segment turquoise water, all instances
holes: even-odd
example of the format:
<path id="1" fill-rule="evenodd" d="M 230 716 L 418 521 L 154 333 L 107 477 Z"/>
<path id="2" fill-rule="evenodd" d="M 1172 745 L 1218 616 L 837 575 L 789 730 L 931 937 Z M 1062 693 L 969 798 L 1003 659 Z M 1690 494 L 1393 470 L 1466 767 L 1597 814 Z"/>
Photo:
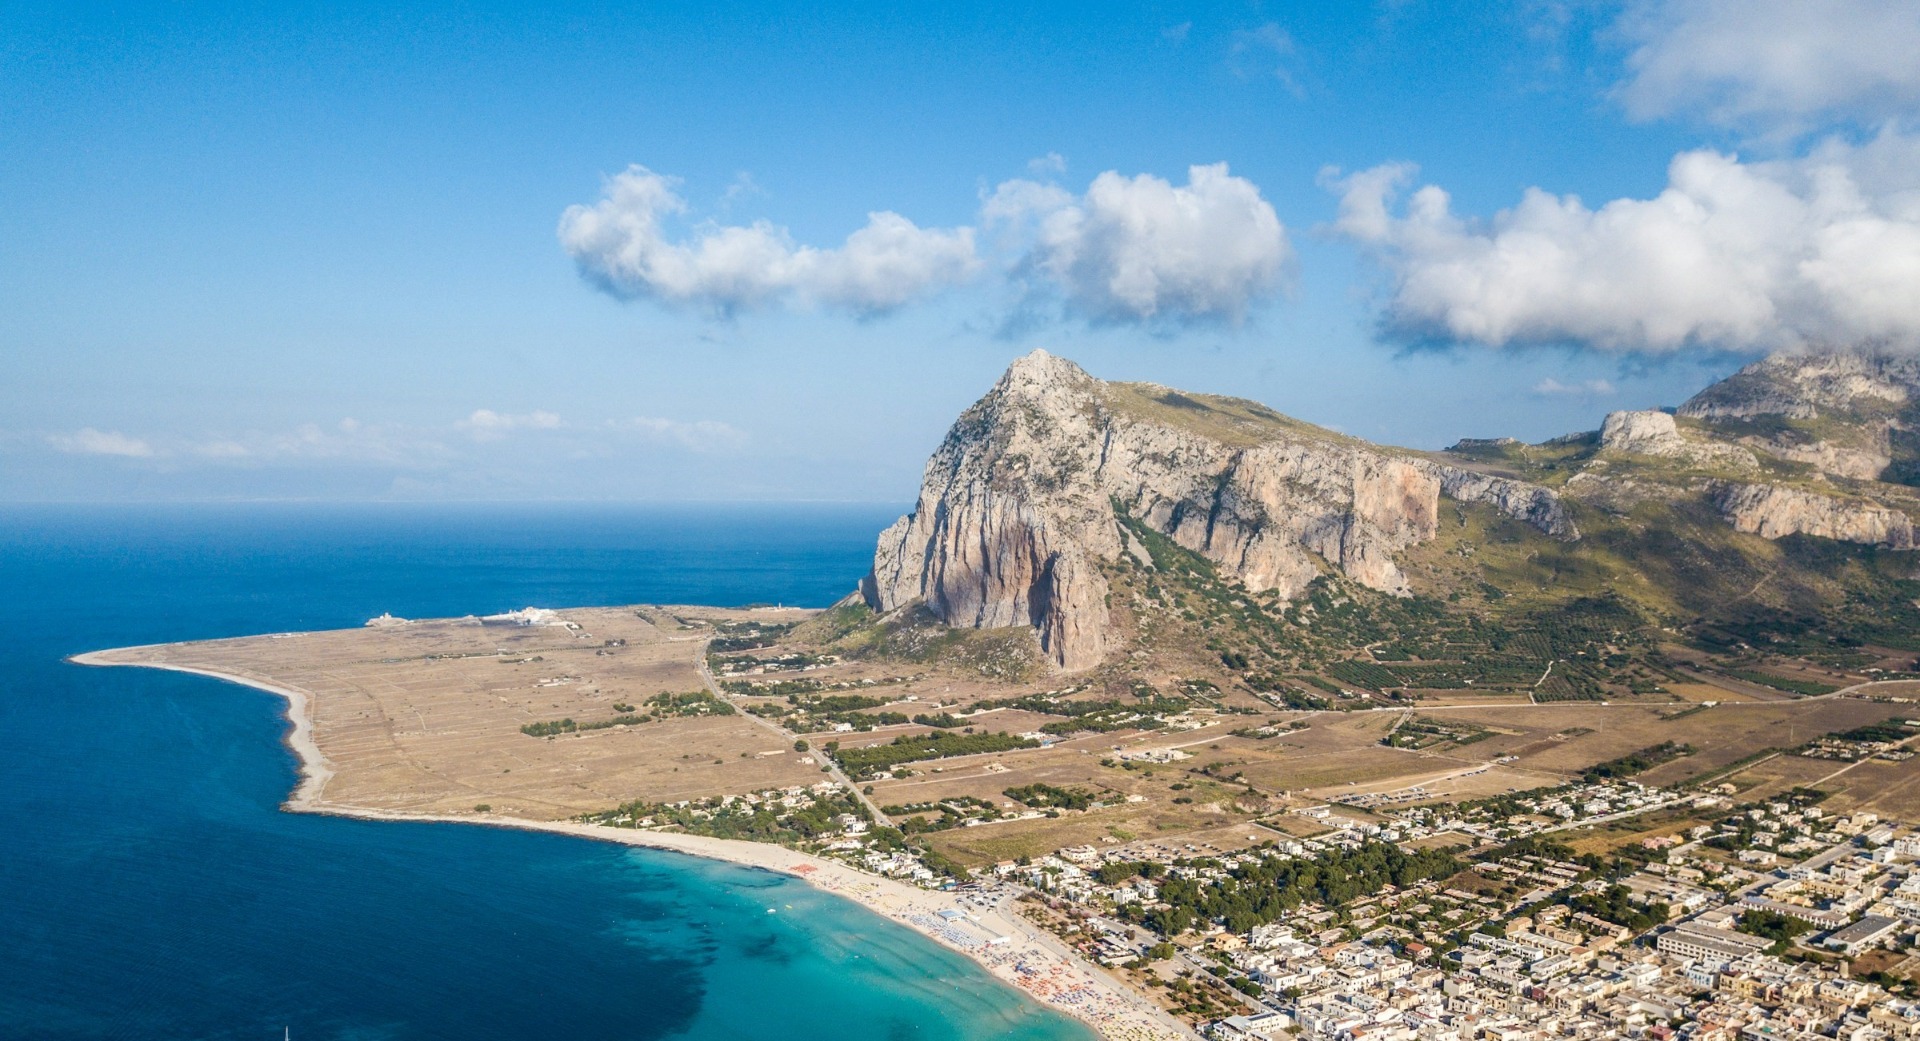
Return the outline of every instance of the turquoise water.
<path id="1" fill-rule="evenodd" d="M 850 588 L 893 509 L 837 507 L 699 509 L 219 507 L 0 510 L 0 589 L 10 615 L 0 627 L 0 1038 L 238 1038 L 423 1039 L 1075 1039 L 1091 1036 L 1076 1024 L 1027 1002 L 960 958 L 885 920 L 784 877 L 680 856 L 545 835 L 458 825 L 372 823 L 278 812 L 296 777 L 279 699 L 245 688 L 181 674 L 69 666 L 63 656 L 109 646 L 356 624 L 383 611 L 425 617 L 541 606 L 650 602 L 826 604 Z"/>

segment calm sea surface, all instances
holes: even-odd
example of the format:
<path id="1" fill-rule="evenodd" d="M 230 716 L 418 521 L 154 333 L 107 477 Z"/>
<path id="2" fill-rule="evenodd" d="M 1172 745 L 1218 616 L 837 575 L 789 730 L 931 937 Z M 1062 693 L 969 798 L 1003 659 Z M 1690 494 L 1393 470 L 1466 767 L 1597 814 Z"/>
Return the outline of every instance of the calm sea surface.
<path id="1" fill-rule="evenodd" d="M 249 689 L 179 674 L 65 665 L 67 654 L 120 645 L 355 625 L 386 610 L 408 618 L 631 602 L 826 604 L 844 594 L 867 565 L 874 535 L 897 511 L 872 507 L 689 508 L 207 506 L 156 508 L 0 508 L 0 910 L 0 1038 L 156 1038 L 313 1039 L 975 1039 L 1087 1040 L 1078 1024 L 1035 1007 L 959 957 L 859 908 L 770 873 L 562 837 L 456 825 L 373 823 L 280 813 L 296 776 L 279 699 Z"/>

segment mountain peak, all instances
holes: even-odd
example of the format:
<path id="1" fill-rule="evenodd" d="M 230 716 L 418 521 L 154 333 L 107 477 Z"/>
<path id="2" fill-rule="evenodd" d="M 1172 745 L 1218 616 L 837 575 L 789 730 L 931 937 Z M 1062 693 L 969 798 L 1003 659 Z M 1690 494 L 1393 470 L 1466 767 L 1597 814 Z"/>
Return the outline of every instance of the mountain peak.
<path id="1" fill-rule="evenodd" d="M 1037 347 L 1027 354 L 1014 360 L 1003 375 L 998 387 L 1008 389 L 1049 388 L 1099 382 L 1073 361 Z"/>
<path id="2" fill-rule="evenodd" d="M 1705 419 L 1737 419 L 1769 416 L 1808 420 L 1824 414 L 1884 413 L 1902 408 L 1920 394 L 1920 359 L 1864 348 L 1776 353 L 1749 365 L 1733 375 L 1702 390 L 1676 410 L 1681 417 Z"/>
<path id="3" fill-rule="evenodd" d="M 1131 549 L 1125 524 L 1143 524 L 1212 561 L 1250 591 L 1297 595 L 1330 567 L 1365 586 L 1399 595 L 1410 590 L 1394 554 L 1435 536 L 1440 496 L 1486 504 L 1555 538 L 1578 538 L 1554 493 L 1535 485 L 1348 438 L 1293 421 L 1251 402 L 1097 380 L 1068 360 L 1037 350 L 1014 362 L 992 391 L 962 414 L 928 464 L 916 509 L 882 534 L 864 591 L 870 606 L 883 612 L 920 602 L 949 625 L 984 628 L 1030 625 L 1055 663 L 1071 671 L 1098 665 L 1109 651 L 1108 571 Z"/>

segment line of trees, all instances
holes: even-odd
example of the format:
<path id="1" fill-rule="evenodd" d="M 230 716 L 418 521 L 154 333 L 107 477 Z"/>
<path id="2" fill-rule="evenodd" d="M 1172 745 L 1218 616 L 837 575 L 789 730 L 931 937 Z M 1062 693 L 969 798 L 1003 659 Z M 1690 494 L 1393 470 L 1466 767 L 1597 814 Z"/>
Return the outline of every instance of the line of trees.
<path id="1" fill-rule="evenodd" d="M 1038 747 L 1039 741 L 1002 732 L 970 734 L 940 731 L 930 734 L 900 736 L 886 744 L 844 749 L 829 744 L 828 751 L 850 775 L 859 778 L 871 777 L 906 763 L 949 757 Z"/>

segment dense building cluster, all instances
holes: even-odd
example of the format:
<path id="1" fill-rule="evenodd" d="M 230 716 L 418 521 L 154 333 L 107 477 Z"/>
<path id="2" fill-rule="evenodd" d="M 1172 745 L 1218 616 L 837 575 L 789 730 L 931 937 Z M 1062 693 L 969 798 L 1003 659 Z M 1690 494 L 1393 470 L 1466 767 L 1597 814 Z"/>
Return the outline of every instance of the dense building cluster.
<path id="1" fill-rule="evenodd" d="M 1154 910 L 1183 881 L 1219 893 L 1278 857 L 1335 865 L 1416 833 L 1476 824 L 1472 807 L 1410 811 L 1417 823 L 1396 829 L 1350 823 L 1326 835 L 1217 855 L 1187 848 L 1067 849 L 1033 863 L 999 869 L 1082 916 L 1078 936 L 1086 952 L 1105 963 L 1229 988 L 1241 1009 L 1206 1025 L 1212 1036 L 1231 1038 L 1315 1037 L 1336 1041 L 1516 1041 L 1554 1037 L 1773 1041 L 1821 1038 L 1862 1041 L 1920 1036 L 1920 1012 L 1906 980 L 1854 969 L 1860 956 L 1882 949 L 1897 963 L 1914 943 L 1920 920 L 1920 833 L 1865 815 L 1824 813 L 1805 796 L 1728 809 L 1719 822 L 1633 844 L 1633 856 L 1610 859 L 1574 855 L 1538 838 L 1475 848 L 1470 867 L 1453 876 L 1377 886 L 1349 899 L 1303 903 L 1285 916 L 1240 930 L 1224 919 L 1192 921 L 1175 934 L 1154 930 Z M 1636 803 L 1657 808 L 1691 797 L 1713 810 L 1715 799 L 1626 786 L 1602 796 L 1591 785 L 1527 797 L 1532 817 L 1604 816 Z M 1740 863 L 1755 850 L 1770 854 L 1765 864 Z"/>
<path id="2" fill-rule="evenodd" d="M 1737 806 L 1727 792 L 1673 791 L 1621 781 L 1575 783 L 1466 803 L 1357 811 L 1336 805 L 1299 806 L 1291 812 L 1311 837 L 1271 838 L 1234 851 L 1183 841 L 1068 847 L 1038 858 L 999 863 L 977 880 L 891 827 L 879 826 L 835 783 L 660 806 L 627 806 L 603 822 L 775 839 L 922 886 L 1028 892 L 1031 917 L 1102 965 L 1126 972 L 1216 1038 L 1298 1037 L 1340 1041 L 1538 1041 L 1553 1037 L 1669 1041 L 1883 1041 L 1920 1037 L 1920 1006 L 1912 982 L 1888 973 L 1920 939 L 1920 830 L 1865 814 L 1824 811 L 1817 792 L 1799 790 Z M 1680 821 L 1597 855 L 1558 843 L 1557 832 L 1629 819 Z"/>

